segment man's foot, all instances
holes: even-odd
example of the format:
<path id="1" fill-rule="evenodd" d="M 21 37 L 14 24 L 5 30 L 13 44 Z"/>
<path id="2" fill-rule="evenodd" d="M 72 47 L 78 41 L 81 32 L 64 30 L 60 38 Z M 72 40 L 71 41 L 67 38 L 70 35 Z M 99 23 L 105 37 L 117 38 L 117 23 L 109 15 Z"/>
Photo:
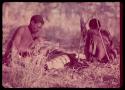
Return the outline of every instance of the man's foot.
<path id="1" fill-rule="evenodd" d="M 2 64 L 7 65 L 9 65 L 9 61 L 8 58 L 4 57 L 3 56 L 2 63 Z"/>
<path id="2" fill-rule="evenodd" d="M 2 62 L 2 64 L 7 66 L 10 67 L 10 63 L 8 62 Z"/>
<path id="3" fill-rule="evenodd" d="M 87 61 L 92 62 L 96 59 L 93 57 L 89 57 L 87 60 Z"/>
<path id="4" fill-rule="evenodd" d="M 108 63 L 109 62 L 108 59 L 105 58 L 97 61 L 101 62 L 99 63 Z"/>

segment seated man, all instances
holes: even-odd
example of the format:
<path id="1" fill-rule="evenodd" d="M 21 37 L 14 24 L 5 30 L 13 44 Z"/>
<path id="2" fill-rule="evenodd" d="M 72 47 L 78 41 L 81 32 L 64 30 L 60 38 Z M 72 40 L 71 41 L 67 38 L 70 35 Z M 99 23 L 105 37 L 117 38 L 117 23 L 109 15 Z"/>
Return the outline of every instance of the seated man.
<path id="1" fill-rule="evenodd" d="M 17 29 L 9 43 L 8 43 L 6 51 L 2 61 L 2 63 L 4 63 L 8 65 L 10 63 L 11 57 L 11 53 L 9 52 L 12 52 L 12 47 L 15 47 L 18 52 L 19 55 L 20 53 L 20 56 L 25 57 L 31 54 L 31 50 L 30 49 L 35 40 L 38 40 L 38 34 L 40 30 L 41 30 L 44 23 L 42 16 L 38 15 L 35 15 L 31 17 L 30 24 L 25 26 L 21 26 L 18 28 Z"/>
<path id="2" fill-rule="evenodd" d="M 114 47 L 113 49 L 113 44 L 112 39 L 110 33 L 105 30 L 100 29 L 101 26 L 99 20 L 98 20 L 94 18 L 90 20 L 89 24 L 90 30 L 87 31 L 86 36 L 87 36 L 84 50 L 86 57 L 88 60 L 93 61 L 94 58 L 101 62 L 105 62 L 105 64 L 108 60 L 108 56 L 111 61 L 112 58 L 113 60 L 115 56 L 116 58 L 116 53 L 113 51 Z"/>

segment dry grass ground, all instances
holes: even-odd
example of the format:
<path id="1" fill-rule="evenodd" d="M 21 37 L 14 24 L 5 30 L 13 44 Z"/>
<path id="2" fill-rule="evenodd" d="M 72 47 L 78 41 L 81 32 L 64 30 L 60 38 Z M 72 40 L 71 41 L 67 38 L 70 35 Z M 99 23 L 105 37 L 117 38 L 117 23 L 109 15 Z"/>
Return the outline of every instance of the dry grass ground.
<path id="1" fill-rule="evenodd" d="M 3 64 L 2 77 L 2 83 L 4 87 L 11 88 L 24 88 L 22 87 L 31 88 L 35 88 L 33 87 L 41 88 L 56 87 L 56 88 L 60 87 L 64 87 L 71 88 L 69 87 L 80 88 L 116 88 L 120 87 L 120 67 L 119 56 L 117 56 L 117 61 L 113 61 L 115 62 L 105 64 L 97 62 L 98 61 L 92 62 L 94 63 L 87 62 L 89 65 L 89 67 L 82 69 L 79 71 L 71 69 L 67 67 L 66 67 L 63 69 L 53 69 L 46 71 L 45 71 L 43 67 L 46 62 L 46 58 L 43 54 L 39 54 L 32 58 L 33 61 L 30 61 L 28 57 L 27 59 L 21 61 L 15 59 L 17 62 L 12 64 L 12 67 L 8 67 L 4 65 Z"/>

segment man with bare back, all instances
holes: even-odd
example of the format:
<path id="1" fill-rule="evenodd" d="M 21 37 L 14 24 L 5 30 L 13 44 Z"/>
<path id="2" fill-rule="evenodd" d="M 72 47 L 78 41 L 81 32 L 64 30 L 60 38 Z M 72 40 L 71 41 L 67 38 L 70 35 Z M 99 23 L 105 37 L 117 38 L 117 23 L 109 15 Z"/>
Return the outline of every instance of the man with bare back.
<path id="1" fill-rule="evenodd" d="M 30 47 L 31 49 L 31 47 L 35 40 L 38 40 L 39 38 L 38 34 L 40 30 L 41 30 L 44 23 L 43 19 L 41 15 L 35 15 L 31 17 L 30 24 L 25 26 L 21 26 L 18 28 L 17 29 L 14 34 L 12 38 L 8 44 L 7 47 L 5 54 L 3 58 L 2 63 L 4 63 L 8 65 L 10 63 L 11 57 L 10 58 L 11 53 L 10 52 L 12 51 L 12 47 L 15 47 L 17 50 L 19 55 L 23 57 L 25 57 L 31 54 L 32 53 Z"/>
<path id="2" fill-rule="evenodd" d="M 89 61 L 93 61 L 95 59 L 101 62 L 104 62 L 105 63 L 115 58 L 116 56 L 116 54 L 113 49 L 114 49 L 113 44 L 113 42 L 111 36 L 109 32 L 100 28 L 101 26 L 100 21 L 95 18 L 94 18 L 90 20 L 89 24 L 90 30 L 87 31 L 86 36 L 87 36 L 84 50 L 86 57 Z"/>

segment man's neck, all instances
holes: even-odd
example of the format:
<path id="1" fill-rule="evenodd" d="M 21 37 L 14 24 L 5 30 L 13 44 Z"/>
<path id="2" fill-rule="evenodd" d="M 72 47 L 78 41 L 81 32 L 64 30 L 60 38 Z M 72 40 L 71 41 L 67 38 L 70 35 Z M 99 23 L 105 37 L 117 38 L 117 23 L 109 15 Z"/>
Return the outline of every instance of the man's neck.
<path id="1" fill-rule="evenodd" d="M 32 34 L 34 33 L 31 31 L 33 31 L 30 25 L 28 25 L 29 30 L 31 33 Z"/>
<path id="2" fill-rule="evenodd" d="M 33 39 L 34 41 L 34 32 L 32 32 L 32 29 L 30 25 L 28 25 L 28 28 L 30 32 Z"/>

